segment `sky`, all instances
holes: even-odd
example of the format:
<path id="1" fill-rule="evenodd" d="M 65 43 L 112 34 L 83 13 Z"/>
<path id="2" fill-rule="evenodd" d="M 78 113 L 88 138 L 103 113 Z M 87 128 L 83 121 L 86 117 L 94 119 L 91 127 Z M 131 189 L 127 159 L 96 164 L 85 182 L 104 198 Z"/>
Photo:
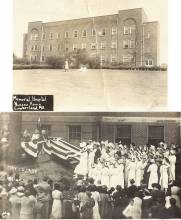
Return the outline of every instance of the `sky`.
<path id="1" fill-rule="evenodd" d="M 22 57 L 23 39 L 23 33 L 26 33 L 28 28 L 28 22 L 37 21 L 47 22 L 54 21 L 73 19 L 85 17 L 97 16 L 109 14 L 116 14 L 120 10 L 135 8 L 143 8 L 147 15 L 149 21 L 159 21 L 160 27 L 160 63 L 168 63 L 168 12 L 168 7 L 167 0 L 14 0 L 13 3 L 13 51 L 18 57 Z"/>

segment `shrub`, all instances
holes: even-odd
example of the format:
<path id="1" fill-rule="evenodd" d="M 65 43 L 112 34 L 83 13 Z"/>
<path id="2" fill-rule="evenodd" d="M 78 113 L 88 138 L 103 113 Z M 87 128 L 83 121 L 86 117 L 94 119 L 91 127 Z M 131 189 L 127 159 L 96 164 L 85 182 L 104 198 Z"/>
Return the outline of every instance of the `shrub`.
<path id="1" fill-rule="evenodd" d="M 17 64 L 28 65 L 29 63 L 30 62 L 26 59 L 22 58 L 14 58 L 13 56 L 13 64 Z"/>
<path id="2" fill-rule="evenodd" d="M 64 68 L 64 58 L 60 57 L 56 57 L 52 56 L 51 57 L 47 57 L 46 62 L 46 63 L 52 67 L 53 68 Z"/>

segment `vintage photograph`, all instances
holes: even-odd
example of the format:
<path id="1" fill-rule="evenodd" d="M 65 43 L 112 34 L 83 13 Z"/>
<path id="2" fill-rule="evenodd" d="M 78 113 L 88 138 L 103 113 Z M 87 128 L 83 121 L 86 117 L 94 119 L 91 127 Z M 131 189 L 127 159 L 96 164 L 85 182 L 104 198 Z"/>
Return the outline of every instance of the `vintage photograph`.
<path id="1" fill-rule="evenodd" d="M 57 112 L 13 112 L 9 113 L 1 112 L 0 117 L 0 211 L 2 217 L 17 219 L 46 219 L 50 218 L 79 219 L 138 219 L 142 218 L 149 219 L 181 218 L 181 199 L 180 195 L 181 187 L 181 146 L 180 119 L 181 113 L 177 112 L 78 112 L 67 112 L 63 113 Z"/>
<path id="2" fill-rule="evenodd" d="M 54 107 L 54 111 L 75 111 L 79 110 L 86 111 L 116 111 L 129 110 L 133 108 L 139 110 L 164 110 L 167 106 L 167 50 L 168 46 L 167 13 L 167 0 L 140 0 L 136 1 L 132 0 L 50 0 L 14 0 L 13 15 L 13 94 L 44 95 L 53 95 L 55 100 Z"/>

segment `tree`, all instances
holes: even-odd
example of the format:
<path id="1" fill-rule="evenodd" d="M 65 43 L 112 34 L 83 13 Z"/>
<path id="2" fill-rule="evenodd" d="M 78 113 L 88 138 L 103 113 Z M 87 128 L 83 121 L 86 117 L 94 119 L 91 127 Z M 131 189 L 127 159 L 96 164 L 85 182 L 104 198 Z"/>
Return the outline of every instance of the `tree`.
<path id="1" fill-rule="evenodd" d="M 57 56 L 49 56 L 51 57 L 47 57 L 46 62 L 46 63 L 52 67 L 53 68 L 63 68 L 64 66 L 64 64 L 65 58 Z"/>

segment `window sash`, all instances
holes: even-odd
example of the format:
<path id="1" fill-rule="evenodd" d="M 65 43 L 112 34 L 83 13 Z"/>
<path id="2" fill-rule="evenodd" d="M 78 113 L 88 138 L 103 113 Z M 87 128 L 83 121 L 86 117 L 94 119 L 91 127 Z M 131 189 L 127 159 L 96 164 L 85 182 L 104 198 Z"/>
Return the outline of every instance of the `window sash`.
<path id="1" fill-rule="evenodd" d="M 117 41 L 112 41 L 111 44 L 111 48 L 114 48 L 112 49 L 117 48 Z"/>
<path id="2" fill-rule="evenodd" d="M 123 55 L 123 63 L 131 63 L 133 58 L 133 56 L 129 55 Z"/>
<path id="3" fill-rule="evenodd" d="M 96 43 L 92 43 L 91 45 L 91 49 L 94 50 L 98 49 L 97 48 L 97 44 Z"/>
<path id="4" fill-rule="evenodd" d="M 53 39 L 53 33 L 50 33 L 49 36 L 50 39 Z"/>
<path id="5" fill-rule="evenodd" d="M 123 47 L 124 49 L 128 49 L 129 48 L 129 44 L 128 40 L 124 40 L 123 43 Z"/>
<path id="6" fill-rule="evenodd" d="M 135 40 L 130 40 L 130 48 L 135 48 Z"/>
<path id="7" fill-rule="evenodd" d="M 117 129 L 117 138 L 131 139 L 131 126 L 129 125 L 120 125 L 122 126 L 118 126 Z"/>
<path id="8" fill-rule="evenodd" d="M 75 30 L 73 34 L 74 38 L 77 38 L 78 36 L 78 31 Z"/>
<path id="9" fill-rule="evenodd" d="M 92 29 L 92 36 L 96 36 L 96 30 L 94 29 Z"/>
<path id="10" fill-rule="evenodd" d="M 164 139 L 164 126 L 149 126 L 148 133 L 148 139 Z"/>
<path id="11" fill-rule="evenodd" d="M 129 27 L 130 26 L 124 26 L 124 35 L 128 35 L 130 30 Z"/>
<path id="12" fill-rule="evenodd" d="M 105 42 L 101 42 L 101 49 L 105 49 L 106 47 L 106 43 Z"/>
<path id="13" fill-rule="evenodd" d="M 69 36 L 69 34 L 66 30 L 65 34 L 65 38 L 68 38 Z"/>
<path id="14" fill-rule="evenodd" d="M 87 34 L 86 30 L 83 30 L 82 32 L 82 36 L 84 39 L 87 35 Z"/>
<path id="15" fill-rule="evenodd" d="M 69 139 L 74 139 L 81 140 L 81 126 L 69 126 Z"/>
<path id="16" fill-rule="evenodd" d="M 86 43 L 82 43 L 82 49 L 86 49 Z"/>
<path id="17" fill-rule="evenodd" d="M 116 62 L 117 61 L 117 57 L 113 55 L 111 55 L 111 62 Z"/>
<path id="18" fill-rule="evenodd" d="M 117 33 L 117 27 L 112 27 L 111 31 L 111 35 L 116 35 Z"/>

